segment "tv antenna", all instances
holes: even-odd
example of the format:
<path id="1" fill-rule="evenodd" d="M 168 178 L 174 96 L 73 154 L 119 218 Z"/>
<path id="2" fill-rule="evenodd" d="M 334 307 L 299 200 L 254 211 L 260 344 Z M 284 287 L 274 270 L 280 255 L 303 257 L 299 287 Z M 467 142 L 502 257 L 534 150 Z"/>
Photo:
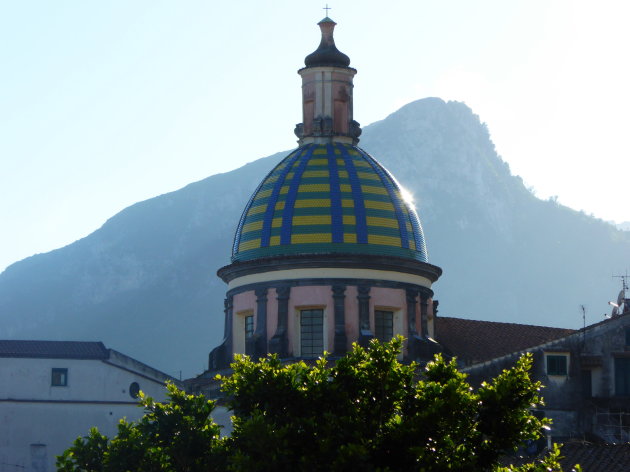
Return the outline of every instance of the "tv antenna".
<path id="1" fill-rule="evenodd" d="M 625 275 L 613 275 L 612 278 L 617 278 L 621 279 L 622 283 L 622 288 L 618 295 L 616 303 L 611 301 L 607 303 L 613 307 L 611 316 L 615 316 L 627 313 L 630 309 L 625 302 L 626 300 L 626 293 L 628 290 L 628 281 L 630 277 L 628 274 L 627 269 Z"/>
<path id="2" fill-rule="evenodd" d="M 612 278 L 620 278 L 622 281 L 622 287 L 623 291 L 629 290 L 628 289 L 628 280 L 630 276 L 629 275 L 627 270 L 626 269 L 625 275 L 613 275 Z"/>

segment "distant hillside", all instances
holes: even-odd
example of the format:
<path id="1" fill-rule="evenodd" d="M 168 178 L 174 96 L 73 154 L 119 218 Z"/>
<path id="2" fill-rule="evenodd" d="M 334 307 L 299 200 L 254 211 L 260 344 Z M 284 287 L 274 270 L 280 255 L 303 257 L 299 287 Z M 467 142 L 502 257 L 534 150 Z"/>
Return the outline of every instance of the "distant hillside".
<path id="1" fill-rule="evenodd" d="M 581 326 L 580 304 L 587 305 L 588 322 L 598 321 L 618 288 L 611 275 L 625 271 L 630 250 L 630 234 L 604 222 L 549 201 L 542 201 L 533 196 L 496 153 L 486 128 L 465 104 L 432 98 L 414 102 L 365 130 L 360 145 L 387 167 L 415 197 L 427 239 L 430 261 L 444 269 L 444 275 L 434 287 L 442 315 L 574 328 Z M 242 209 L 258 183 L 284 153 L 280 153 L 227 173 L 213 176 L 181 189 L 134 205 L 117 214 L 91 235 L 66 247 L 15 263 L 0 275 L 0 318 L 3 338 L 102 340 L 108 345 L 174 375 L 189 376 L 204 370 L 208 352 L 222 339 L 224 285 L 216 276 L 216 270 L 229 262 L 231 240 Z"/>
<path id="2" fill-rule="evenodd" d="M 619 229 L 625 231 L 630 231 L 630 221 L 624 221 L 626 222 L 619 223 L 615 226 Z"/>

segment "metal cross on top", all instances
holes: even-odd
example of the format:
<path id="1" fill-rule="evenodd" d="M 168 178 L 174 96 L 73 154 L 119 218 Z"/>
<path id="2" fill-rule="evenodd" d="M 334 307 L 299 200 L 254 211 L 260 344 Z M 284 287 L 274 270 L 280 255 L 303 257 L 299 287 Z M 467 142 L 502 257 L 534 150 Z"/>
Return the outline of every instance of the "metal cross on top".
<path id="1" fill-rule="evenodd" d="M 332 9 L 332 8 L 328 6 L 328 4 L 326 4 L 326 5 L 323 9 L 327 10 L 326 11 L 326 17 L 328 17 L 328 10 Z"/>

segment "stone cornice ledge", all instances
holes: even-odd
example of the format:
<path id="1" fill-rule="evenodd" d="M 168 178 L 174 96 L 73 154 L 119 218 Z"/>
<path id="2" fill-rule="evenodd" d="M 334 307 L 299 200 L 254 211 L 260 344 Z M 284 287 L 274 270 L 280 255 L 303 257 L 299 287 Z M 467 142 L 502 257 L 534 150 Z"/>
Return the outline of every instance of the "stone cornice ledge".
<path id="1" fill-rule="evenodd" d="M 346 268 L 379 270 L 406 273 L 425 277 L 434 283 L 441 275 L 443 270 L 439 267 L 425 262 L 389 256 L 382 256 L 351 254 L 331 254 L 325 255 L 317 254 L 315 255 L 301 255 L 277 256 L 246 261 L 237 261 L 218 270 L 217 275 L 226 283 L 245 275 L 300 268 Z"/>

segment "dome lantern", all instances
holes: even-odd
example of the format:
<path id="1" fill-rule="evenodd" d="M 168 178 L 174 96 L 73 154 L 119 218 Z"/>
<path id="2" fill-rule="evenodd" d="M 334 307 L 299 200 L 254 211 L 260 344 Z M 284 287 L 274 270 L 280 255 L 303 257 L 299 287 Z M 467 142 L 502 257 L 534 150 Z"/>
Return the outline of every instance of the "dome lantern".
<path id="1" fill-rule="evenodd" d="M 335 44 L 333 34 L 336 23 L 327 16 L 318 23 L 321 31 L 321 41 L 319 47 L 305 58 L 305 67 L 298 71 L 302 79 L 302 98 L 303 122 L 296 125 L 295 132 L 300 145 L 313 143 L 320 144 L 334 142 L 357 144 L 361 133 L 360 124 L 353 119 L 353 78 L 357 70 L 349 67 L 350 61 L 349 57 L 338 50 Z"/>

